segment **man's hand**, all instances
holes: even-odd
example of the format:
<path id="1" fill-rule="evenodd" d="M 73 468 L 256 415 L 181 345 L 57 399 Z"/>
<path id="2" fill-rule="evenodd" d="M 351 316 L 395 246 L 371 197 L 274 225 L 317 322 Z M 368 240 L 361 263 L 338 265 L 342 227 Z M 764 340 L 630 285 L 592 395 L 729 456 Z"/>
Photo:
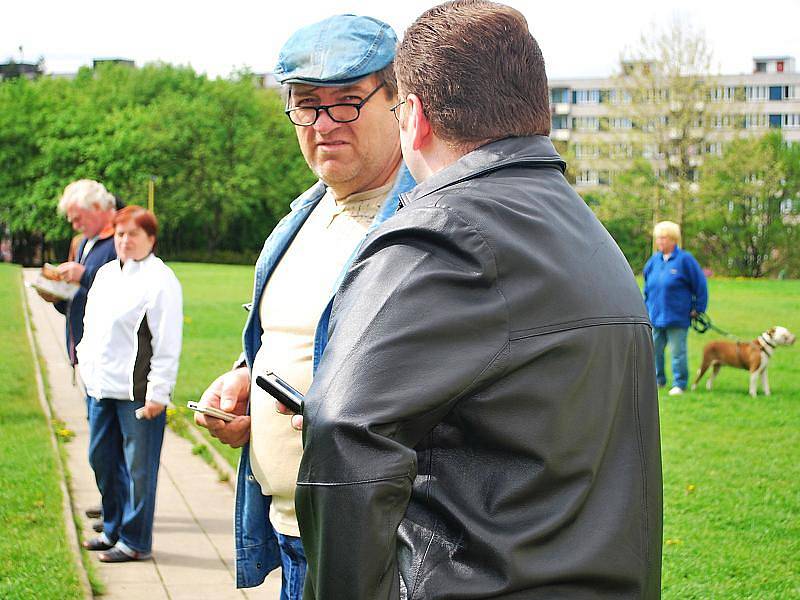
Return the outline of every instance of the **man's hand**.
<path id="1" fill-rule="evenodd" d="M 141 412 L 142 418 L 148 420 L 154 419 L 164 411 L 166 407 L 162 404 L 153 401 L 147 400 Z"/>
<path id="2" fill-rule="evenodd" d="M 291 420 L 291 425 L 295 430 L 302 431 L 303 425 L 303 416 L 295 414 L 293 411 L 280 402 L 276 400 L 275 405 L 277 412 L 286 415 L 292 415 Z"/>
<path id="3" fill-rule="evenodd" d="M 58 265 L 57 270 L 63 280 L 74 283 L 80 283 L 81 278 L 85 271 L 85 266 L 77 262 L 66 262 Z"/>
<path id="4" fill-rule="evenodd" d="M 210 434 L 231 447 L 237 448 L 242 446 L 249 440 L 250 432 L 250 417 L 245 415 L 250 389 L 250 375 L 247 367 L 240 367 L 222 375 L 213 382 L 202 395 L 198 405 L 215 407 L 238 416 L 233 421 L 228 422 L 195 412 L 195 423 L 208 429 Z"/>

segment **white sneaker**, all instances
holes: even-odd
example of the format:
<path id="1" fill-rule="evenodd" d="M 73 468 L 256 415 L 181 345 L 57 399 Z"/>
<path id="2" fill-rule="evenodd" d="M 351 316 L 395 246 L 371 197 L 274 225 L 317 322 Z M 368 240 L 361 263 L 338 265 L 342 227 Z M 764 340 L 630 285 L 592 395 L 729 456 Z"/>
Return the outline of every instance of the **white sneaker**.
<path id="1" fill-rule="evenodd" d="M 684 391 L 682 388 L 675 386 L 670 389 L 668 393 L 669 396 L 675 396 L 680 395 L 684 393 Z"/>

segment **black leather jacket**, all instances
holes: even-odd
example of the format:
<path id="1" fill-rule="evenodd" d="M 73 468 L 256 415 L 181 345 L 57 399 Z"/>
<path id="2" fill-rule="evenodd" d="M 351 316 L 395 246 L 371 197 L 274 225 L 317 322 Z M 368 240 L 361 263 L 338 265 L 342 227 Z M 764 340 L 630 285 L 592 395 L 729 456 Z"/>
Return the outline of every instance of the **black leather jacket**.
<path id="1" fill-rule="evenodd" d="M 662 493 L 657 399 L 650 325 L 634 277 L 617 245 L 563 177 L 564 164 L 546 137 L 503 139 L 475 150 L 408 193 L 399 212 L 368 237 L 336 297 L 328 345 L 306 401 L 303 457 L 295 502 L 309 566 L 305 600 L 459 599 L 658 598 L 660 593 Z"/>

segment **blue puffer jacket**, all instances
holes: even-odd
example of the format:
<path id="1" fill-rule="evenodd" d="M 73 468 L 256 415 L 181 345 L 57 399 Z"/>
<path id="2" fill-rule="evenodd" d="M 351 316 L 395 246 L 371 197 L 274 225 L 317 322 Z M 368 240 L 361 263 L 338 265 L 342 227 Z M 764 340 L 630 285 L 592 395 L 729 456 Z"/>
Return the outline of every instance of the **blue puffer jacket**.
<path id="1" fill-rule="evenodd" d="M 706 278 L 699 264 L 690 252 L 683 250 L 676 246 L 669 259 L 665 261 L 661 252 L 656 252 L 647 262 L 644 269 L 644 293 L 645 303 L 653 326 L 658 328 L 677 327 L 688 328 L 690 324 L 690 311 L 704 312 L 707 307 L 708 296 Z"/>

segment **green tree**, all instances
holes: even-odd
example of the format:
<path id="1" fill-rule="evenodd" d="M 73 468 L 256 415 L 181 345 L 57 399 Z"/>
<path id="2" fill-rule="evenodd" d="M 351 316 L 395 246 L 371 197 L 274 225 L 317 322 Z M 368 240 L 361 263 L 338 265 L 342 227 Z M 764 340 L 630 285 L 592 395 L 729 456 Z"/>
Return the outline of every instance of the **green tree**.
<path id="1" fill-rule="evenodd" d="M 634 271 L 640 271 L 652 252 L 652 217 L 657 213 L 658 189 L 657 177 L 650 162 L 638 157 L 630 168 L 622 172 L 615 178 L 606 192 L 598 196 L 594 211 L 615 239 L 625 255 Z"/>
<path id="2" fill-rule="evenodd" d="M 145 204 L 150 177 L 156 177 L 156 212 L 161 222 L 160 251 L 168 256 L 189 255 L 195 259 L 225 251 L 251 256 L 258 252 L 267 234 L 288 209 L 288 203 L 314 180 L 299 151 L 292 126 L 283 114 L 283 104 L 277 91 L 257 89 L 248 73 L 239 73 L 229 80 L 210 80 L 187 68 L 153 64 L 140 69 L 108 64 L 96 70 L 81 69 L 74 80 L 43 78 L 36 81 L 19 80 L 0 83 L 0 224 L 19 240 L 42 240 L 52 244 L 68 240 L 71 234 L 63 218 L 56 214 L 57 200 L 66 183 L 84 176 L 102 181 L 108 189 L 128 202 Z"/>
<path id="3" fill-rule="evenodd" d="M 634 154 L 649 159 L 658 175 L 647 194 L 653 197 L 651 224 L 668 218 L 682 226 L 696 199 L 698 172 L 705 140 L 708 136 L 708 122 L 707 107 L 713 80 L 711 73 L 712 55 L 703 32 L 692 28 L 687 22 L 677 17 L 666 27 L 661 29 L 653 27 L 651 31 L 642 35 L 638 46 L 623 55 L 619 80 L 621 97 L 616 104 L 627 115 L 633 115 L 633 128 Z"/>
<path id="4" fill-rule="evenodd" d="M 797 274 L 798 209 L 796 201 L 800 192 L 798 177 L 798 149 L 787 147 L 778 131 L 761 138 L 738 139 L 730 143 L 721 157 L 708 161 L 704 169 L 701 185 L 702 208 L 689 231 L 698 244 L 697 253 L 701 260 L 718 270 L 735 275 L 754 277 L 777 274 L 788 269 Z"/>

